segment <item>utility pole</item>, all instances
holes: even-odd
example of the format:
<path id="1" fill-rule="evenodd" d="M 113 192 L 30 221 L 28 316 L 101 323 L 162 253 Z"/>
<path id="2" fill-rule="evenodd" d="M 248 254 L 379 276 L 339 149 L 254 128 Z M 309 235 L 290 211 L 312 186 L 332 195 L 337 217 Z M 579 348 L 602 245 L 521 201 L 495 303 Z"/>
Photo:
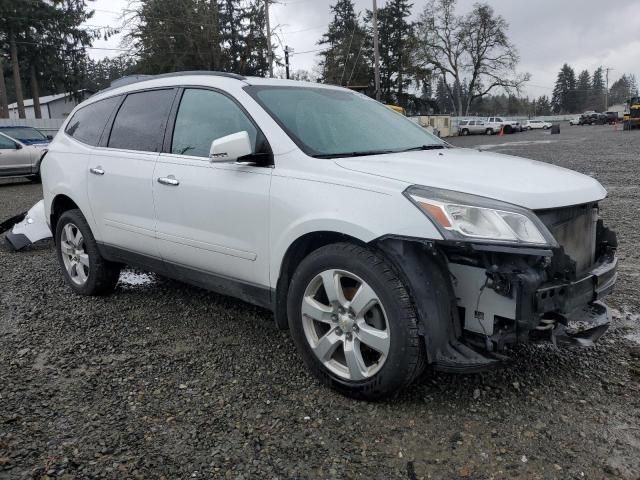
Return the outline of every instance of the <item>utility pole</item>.
<path id="1" fill-rule="evenodd" d="M 614 69 L 608 67 L 605 69 L 606 75 L 606 80 L 605 99 L 605 111 L 608 110 L 608 106 L 609 86 L 609 71 Z"/>
<path id="2" fill-rule="evenodd" d="M 269 4 L 270 0 L 265 0 L 265 10 L 267 37 L 267 56 L 269 68 L 269 77 L 273 78 L 273 55 L 271 41 L 270 17 L 269 14 Z"/>
<path id="3" fill-rule="evenodd" d="M 289 60 L 289 53 L 294 51 L 287 46 L 286 44 L 284 49 L 285 57 L 285 63 L 286 75 L 286 79 L 290 79 Z"/>
<path id="4" fill-rule="evenodd" d="M 372 0 L 373 2 L 372 17 L 373 25 L 374 47 L 374 64 L 375 86 L 375 96 L 376 100 L 380 101 L 381 97 L 380 82 L 380 69 L 379 46 L 378 34 L 377 13 L 377 5 L 376 0 Z"/>

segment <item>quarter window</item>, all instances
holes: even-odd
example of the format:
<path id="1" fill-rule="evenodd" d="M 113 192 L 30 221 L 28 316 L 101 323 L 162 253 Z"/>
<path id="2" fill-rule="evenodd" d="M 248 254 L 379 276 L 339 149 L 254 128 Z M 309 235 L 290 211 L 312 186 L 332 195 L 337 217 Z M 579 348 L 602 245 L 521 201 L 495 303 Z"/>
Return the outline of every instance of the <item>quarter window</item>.
<path id="1" fill-rule="evenodd" d="M 16 149 L 16 143 L 10 139 L 2 135 L 0 135 L 0 149 L 4 150 L 11 149 Z"/>
<path id="2" fill-rule="evenodd" d="M 216 91 L 200 89 L 185 89 L 175 122 L 171 148 L 171 153 L 203 157 L 208 157 L 213 140 L 238 132 L 245 131 L 249 134 L 254 152 L 256 148 L 257 129 L 237 104 L 226 96 Z"/>
<path id="3" fill-rule="evenodd" d="M 92 146 L 97 146 L 103 131 L 110 116 L 113 110 L 119 102 L 122 97 L 117 96 L 95 102 L 80 109 L 75 113 L 67 125 L 65 133 L 79 141 Z"/>
<path id="4" fill-rule="evenodd" d="M 175 93 L 173 89 L 138 92 L 127 95 L 115 118 L 107 147 L 142 151 L 159 152 L 161 148 L 166 123 L 173 99 Z"/>

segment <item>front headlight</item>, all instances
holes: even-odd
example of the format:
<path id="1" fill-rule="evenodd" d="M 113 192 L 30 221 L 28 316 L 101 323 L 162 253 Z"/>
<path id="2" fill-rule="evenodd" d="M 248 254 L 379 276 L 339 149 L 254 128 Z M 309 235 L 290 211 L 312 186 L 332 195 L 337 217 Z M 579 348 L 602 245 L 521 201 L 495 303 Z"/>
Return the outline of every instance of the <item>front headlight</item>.
<path id="1" fill-rule="evenodd" d="M 544 225 L 533 212 L 521 207 L 483 197 L 445 190 L 419 186 L 412 186 L 405 191 L 405 195 L 433 222 L 447 240 L 519 244 L 525 244 L 533 246 L 556 246 L 555 240 Z"/>

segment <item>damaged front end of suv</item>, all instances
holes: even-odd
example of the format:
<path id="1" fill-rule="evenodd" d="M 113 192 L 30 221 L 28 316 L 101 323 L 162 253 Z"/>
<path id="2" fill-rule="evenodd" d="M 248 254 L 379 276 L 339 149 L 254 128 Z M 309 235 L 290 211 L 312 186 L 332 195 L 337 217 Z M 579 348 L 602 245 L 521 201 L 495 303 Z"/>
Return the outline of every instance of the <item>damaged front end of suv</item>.
<path id="1" fill-rule="evenodd" d="M 606 332 L 610 321 L 610 310 L 601 300 L 613 290 L 617 277 L 616 234 L 605 226 L 599 216 L 597 202 L 542 210 L 532 210 L 482 197 L 426 187 L 411 187 L 404 193 L 438 228 L 445 240 L 422 241 L 388 237 L 378 243 L 405 272 L 414 293 L 414 300 L 425 325 L 425 340 L 430 362 L 438 370 L 461 372 L 480 371 L 509 359 L 500 353 L 509 344 L 544 341 L 559 345 L 591 346 Z M 447 296 L 452 299 L 448 314 L 428 307 L 437 297 Z M 446 283 L 448 291 L 436 292 L 431 299 L 426 298 L 439 283 Z M 441 279 L 424 270 L 440 270 Z"/>

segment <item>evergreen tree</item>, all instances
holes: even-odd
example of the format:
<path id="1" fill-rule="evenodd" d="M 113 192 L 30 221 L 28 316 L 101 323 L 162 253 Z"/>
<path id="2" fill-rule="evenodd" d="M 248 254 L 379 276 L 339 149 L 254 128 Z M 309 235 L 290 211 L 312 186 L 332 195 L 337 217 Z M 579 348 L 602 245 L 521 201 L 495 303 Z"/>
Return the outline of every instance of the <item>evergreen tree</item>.
<path id="1" fill-rule="evenodd" d="M 576 91 L 577 107 L 577 111 L 583 111 L 589 109 L 589 105 L 591 97 L 591 77 L 588 70 L 583 70 L 578 77 Z"/>
<path id="2" fill-rule="evenodd" d="M 591 94 L 591 108 L 599 112 L 604 110 L 605 106 L 605 87 L 604 74 L 601 66 L 594 71 L 592 79 Z"/>
<path id="3" fill-rule="evenodd" d="M 130 45 L 137 50 L 139 72 L 152 74 L 184 70 L 196 70 L 200 69 L 226 71 L 247 75 L 264 76 L 268 69 L 266 58 L 267 42 L 265 34 L 265 18 L 262 0 L 245 1 L 241 0 L 146 0 L 139 3 L 128 19 L 130 30 L 127 39 Z"/>
<path id="4" fill-rule="evenodd" d="M 552 106 L 547 96 L 541 96 L 536 102 L 536 110 L 533 115 L 543 116 L 552 114 Z"/>
<path id="5" fill-rule="evenodd" d="M 638 96 L 638 90 L 635 76 L 630 74 L 623 74 L 620 78 L 613 83 L 610 89 L 609 98 L 609 103 L 611 104 L 624 103 L 632 97 Z"/>
<path id="6" fill-rule="evenodd" d="M 389 0 L 386 5 L 378 11 L 379 50 L 380 54 L 380 70 L 382 97 L 385 102 L 398 104 L 404 107 L 408 103 L 407 91 L 417 71 L 413 68 L 412 53 L 415 42 L 414 24 L 408 20 L 411 14 L 412 5 L 406 0 Z M 371 21 L 372 17 L 369 13 L 366 18 Z"/>
<path id="7" fill-rule="evenodd" d="M 352 0 L 337 0 L 336 4 L 330 7 L 333 17 L 329 25 L 328 30 L 322 37 L 318 44 L 326 48 L 319 54 L 322 58 L 320 65 L 322 75 L 321 82 L 338 85 L 355 85 L 359 86 L 368 85 L 370 79 L 368 62 L 362 54 L 362 49 L 366 47 L 367 38 L 365 30 L 356 13 Z"/>
<path id="8" fill-rule="evenodd" d="M 554 113 L 573 113 L 577 112 L 576 92 L 576 85 L 575 72 L 569 65 L 565 63 L 559 72 L 553 92 L 552 104 Z"/>

